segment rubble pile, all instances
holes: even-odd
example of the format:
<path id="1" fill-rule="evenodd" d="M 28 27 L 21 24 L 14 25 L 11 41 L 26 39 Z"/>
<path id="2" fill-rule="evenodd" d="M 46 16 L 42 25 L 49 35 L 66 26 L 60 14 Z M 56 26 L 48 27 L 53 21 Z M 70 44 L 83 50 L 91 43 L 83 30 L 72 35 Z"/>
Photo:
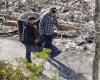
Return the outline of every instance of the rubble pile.
<path id="1" fill-rule="evenodd" d="M 92 34 L 95 29 L 94 28 L 94 23 L 93 19 L 95 6 L 94 4 L 94 0 L 67 0 L 68 1 L 64 0 L 55 0 L 57 1 L 49 0 L 51 1 L 47 0 L 40 0 L 42 1 L 36 0 L 29 0 L 31 1 L 25 0 L 12 0 L 4 1 L 6 0 L 1 0 L 0 6 L 0 10 L 1 12 L 5 12 L 6 14 L 10 12 L 11 14 L 9 15 L 14 15 L 18 17 L 19 19 L 19 15 L 25 14 L 23 13 L 26 12 L 33 12 L 31 11 L 39 13 L 40 15 L 44 12 L 48 10 L 51 6 L 53 6 L 57 7 L 58 11 L 57 15 L 58 17 L 58 24 L 59 22 L 58 30 L 56 32 L 57 35 L 61 35 L 63 32 L 63 35 L 72 36 L 80 36 L 80 35 L 84 36 L 85 39 L 85 36 L 89 36 L 90 34 L 91 32 Z M 94 35 L 91 34 L 93 37 Z M 11 32 L 10 28 L 8 31 L 10 30 Z M 89 4 L 90 3 L 92 4 Z M 5 31 L 4 32 L 5 34 Z"/>
<path id="2" fill-rule="evenodd" d="M 17 17 L 19 20 L 19 16 L 25 13 L 26 12 L 35 12 L 40 14 L 38 15 L 40 15 L 46 11 L 52 6 L 53 6 L 57 7 L 58 11 L 57 15 L 58 19 L 58 26 L 56 30 L 55 28 L 55 36 L 53 40 L 53 44 L 62 52 L 54 58 L 59 60 L 58 61 L 54 60 L 54 63 L 51 61 L 53 64 L 52 66 L 51 63 L 47 62 L 47 64 L 45 65 L 47 69 L 45 70 L 48 70 L 44 72 L 45 76 L 47 73 L 47 76 L 51 77 L 50 75 L 54 76 L 55 73 L 50 72 L 50 69 L 54 67 L 60 69 L 61 70 L 57 72 L 57 77 L 61 76 L 62 73 L 64 78 L 65 79 L 60 78 L 63 80 L 92 80 L 92 66 L 94 55 L 95 48 L 94 37 L 95 25 L 93 19 L 95 6 L 94 1 L 96 0 L 6 0 L 8 3 L 5 2 L 5 0 L 1 0 L 0 5 L 0 13 L 5 14 L 13 15 Z M 14 44 L 9 46 L 13 48 L 5 47 L 7 46 L 4 45 L 8 45 L 8 41 L 10 45 L 13 41 L 7 40 L 6 39 L 0 39 L 2 41 L 2 44 L 0 46 L 1 53 L 4 51 L 5 54 L 11 53 L 10 56 L 11 57 L 7 56 L 8 58 L 12 58 L 18 56 L 22 56 L 23 54 L 21 53 L 25 53 L 25 50 L 22 44 L 18 42 L 18 29 L 17 27 L 13 27 L 5 26 L 0 25 L 0 38 L 3 32 L 3 35 L 8 35 L 5 37 L 8 37 L 9 36 L 11 40 L 17 38 L 17 42 L 15 41 L 14 40 L 13 43 Z M 5 59 L 5 55 L 4 54 L 0 54 L 2 58 L 4 57 Z M 10 52 L 15 52 L 16 55 L 11 55 L 12 53 Z M 68 63 L 67 64 L 65 58 L 67 58 Z M 71 69 L 69 69 L 69 63 L 71 67 Z M 3 43 L 4 40 L 6 41 L 6 43 Z M 21 17 L 24 19 L 25 19 L 25 17 Z M 64 69 L 63 71 L 64 67 L 66 68 L 65 70 Z M 69 72 L 67 71 L 66 70 L 69 70 Z M 3 45 L 4 49 L 2 47 Z M 21 51 L 20 49 L 21 47 Z M 17 44 L 19 45 L 16 45 Z M 66 73 L 63 73 L 64 72 Z M 85 79 L 86 78 L 88 79 Z"/>

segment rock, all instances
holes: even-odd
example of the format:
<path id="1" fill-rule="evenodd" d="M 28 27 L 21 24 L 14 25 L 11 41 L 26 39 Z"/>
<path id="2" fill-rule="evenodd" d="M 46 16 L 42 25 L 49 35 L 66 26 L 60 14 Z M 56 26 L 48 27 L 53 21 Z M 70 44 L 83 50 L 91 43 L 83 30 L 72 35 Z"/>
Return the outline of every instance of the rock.
<path id="1" fill-rule="evenodd" d="M 91 32 L 95 31 L 95 26 L 94 28 L 95 24 L 94 21 L 90 20 L 92 21 L 87 22 L 84 27 L 86 28 L 84 28 L 85 30 L 86 31 L 90 33 Z"/>
<path id="2" fill-rule="evenodd" d="M 84 42 L 80 42 L 82 43 L 79 43 L 76 45 L 80 46 L 86 43 Z"/>

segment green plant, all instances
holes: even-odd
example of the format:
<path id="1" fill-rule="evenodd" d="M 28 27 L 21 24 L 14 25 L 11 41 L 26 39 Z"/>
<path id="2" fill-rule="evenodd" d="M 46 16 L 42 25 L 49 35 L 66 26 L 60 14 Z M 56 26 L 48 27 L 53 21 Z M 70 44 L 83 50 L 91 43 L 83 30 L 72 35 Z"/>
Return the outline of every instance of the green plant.
<path id="1" fill-rule="evenodd" d="M 4 61 L 0 61 L 0 79 L 3 80 L 27 80 L 29 79 L 25 76 L 24 75 L 22 72 L 20 68 L 18 68 L 14 69 L 12 64 L 9 63 Z"/>
<path id="2" fill-rule="evenodd" d="M 44 70 L 44 65 L 50 57 L 50 52 L 52 51 L 48 49 L 44 49 L 40 52 L 36 52 L 35 55 L 34 60 L 41 58 L 43 59 L 39 65 L 38 66 L 35 62 L 31 63 L 28 63 L 25 59 L 21 58 L 16 58 L 16 60 L 18 64 L 15 68 L 12 64 L 11 64 L 8 62 L 4 61 L 0 61 L 0 80 L 40 80 L 40 76 Z"/>
<path id="3" fill-rule="evenodd" d="M 12 65 L 8 63 L 3 62 L 5 61 L 0 61 L 0 78 L 3 79 L 8 79 L 11 74 L 12 74 L 11 71 L 13 71 Z"/>
<path id="4" fill-rule="evenodd" d="M 27 65 L 26 63 L 26 68 L 30 70 L 31 72 L 36 73 L 34 74 L 39 76 L 43 71 L 44 69 L 44 66 L 37 66 L 36 64 L 32 63 L 28 63 Z"/>
<path id="5" fill-rule="evenodd" d="M 44 48 L 41 52 L 35 52 L 34 55 L 35 53 L 35 58 L 40 58 L 47 59 L 47 61 L 50 57 L 51 50 L 49 49 Z"/>

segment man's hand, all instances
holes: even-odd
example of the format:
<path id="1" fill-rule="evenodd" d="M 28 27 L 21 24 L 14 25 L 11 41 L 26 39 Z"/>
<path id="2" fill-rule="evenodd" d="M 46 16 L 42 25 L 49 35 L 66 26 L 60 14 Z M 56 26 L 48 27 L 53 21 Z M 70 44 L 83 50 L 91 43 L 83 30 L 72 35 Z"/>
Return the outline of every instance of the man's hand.
<path id="1" fill-rule="evenodd" d="M 39 39 L 37 39 L 36 38 L 35 43 L 38 43 L 39 41 Z"/>
<path id="2" fill-rule="evenodd" d="M 39 32 L 40 37 L 43 36 L 43 32 Z"/>

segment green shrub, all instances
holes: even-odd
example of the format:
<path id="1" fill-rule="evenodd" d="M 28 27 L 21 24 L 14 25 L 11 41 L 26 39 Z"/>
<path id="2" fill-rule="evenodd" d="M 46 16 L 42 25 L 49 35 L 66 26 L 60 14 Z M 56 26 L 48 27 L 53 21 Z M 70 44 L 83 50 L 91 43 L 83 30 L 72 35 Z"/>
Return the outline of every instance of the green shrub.
<path id="1" fill-rule="evenodd" d="M 38 59 L 39 58 L 43 58 L 42 63 L 41 61 L 40 65 L 36 65 L 36 63 L 35 62 L 31 63 L 28 63 L 25 59 L 21 58 L 16 58 L 16 60 L 18 63 L 18 64 L 14 69 L 14 66 L 8 62 L 4 61 L 0 61 L 0 80 L 40 80 L 40 76 L 44 70 L 44 65 L 46 61 L 50 58 L 50 54 L 51 50 L 47 49 L 43 49 L 41 52 L 37 52 L 35 53 L 34 60 Z"/>
<path id="2" fill-rule="evenodd" d="M 49 49 L 44 48 L 41 52 L 36 52 L 34 53 L 36 58 L 40 58 L 47 59 L 47 61 L 50 57 L 51 50 Z"/>

